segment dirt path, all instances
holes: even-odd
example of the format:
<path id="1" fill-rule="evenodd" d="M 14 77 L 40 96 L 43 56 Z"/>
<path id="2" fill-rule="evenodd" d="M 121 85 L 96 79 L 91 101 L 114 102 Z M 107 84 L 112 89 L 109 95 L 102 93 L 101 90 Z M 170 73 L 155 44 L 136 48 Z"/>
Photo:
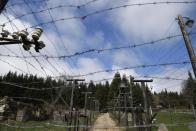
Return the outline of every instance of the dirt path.
<path id="1" fill-rule="evenodd" d="M 110 118 L 109 113 L 106 113 L 98 117 L 96 121 L 95 120 L 95 125 L 93 127 L 92 131 L 120 131 L 116 126 L 115 122 Z"/>

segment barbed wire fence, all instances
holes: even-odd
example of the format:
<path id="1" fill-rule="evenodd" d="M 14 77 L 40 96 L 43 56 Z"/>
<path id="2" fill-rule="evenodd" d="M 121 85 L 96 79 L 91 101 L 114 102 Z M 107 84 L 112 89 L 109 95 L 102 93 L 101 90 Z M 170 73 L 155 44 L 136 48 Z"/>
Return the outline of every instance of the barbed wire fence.
<path id="1" fill-rule="evenodd" d="M 49 59 L 61 59 L 70 58 L 86 54 L 93 53 L 101 53 L 107 51 L 114 51 L 124 49 L 129 49 L 138 47 L 143 46 L 158 44 L 159 42 L 172 39 L 172 38 L 181 37 L 181 35 L 173 35 L 153 41 L 140 44 L 131 45 L 127 46 L 116 47 L 101 49 L 91 49 L 84 51 L 74 53 L 71 55 L 56 55 L 56 56 L 44 54 L 39 55 L 35 55 L 29 51 L 30 56 L 26 56 L 23 54 L 19 55 L 14 52 L 10 48 L 6 47 L 13 55 L 5 54 L 0 54 L 1 57 L 18 58 L 26 62 L 26 66 L 29 65 L 39 71 L 41 70 L 43 72 L 44 76 L 48 77 L 49 76 L 46 70 L 47 67 L 43 67 L 39 59 L 40 58 L 44 58 L 53 69 L 48 69 L 54 76 L 53 78 L 64 77 L 61 73 L 52 62 L 49 61 Z M 150 2 L 146 3 L 128 4 L 112 7 L 107 8 L 102 10 L 95 11 L 82 16 L 75 16 L 67 18 L 58 19 L 56 20 L 51 17 L 51 21 L 36 24 L 30 27 L 23 26 L 25 30 L 26 29 L 33 28 L 37 26 L 42 26 L 51 23 L 55 25 L 56 22 L 62 21 L 66 21 L 75 19 L 84 20 L 89 17 L 99 14 L 108 12 L 114 10 L 136 6 L 140 7 L 150 5 L 173 4 L 195 4 L 196 1 L 174 1 L 172 2 L 166 1 L 164 2 Z M 92 125 L 77 125 L 78 115 L 82 112 L 76 111 L 73 112 L 77 115 L 74 125 L 67 125 L 61 124 L 55 124 L 47 122 L 42 125 L 21 126 L 15 125 L 12 123 L 0 123 L 1 125 L 17 129 L 28 129 L 43 128 L 58 127 L 67 129 L 72 128 L 76 129 L 79 128 L 85 129 L 87 126 L 90 130 L 92 127 Z M 191 63 L 188 61 L 180 61 L 182 62 L 177 62 L 159 63 L 142 65 L 127 67 L 116 69 L 109 69 L 91 72 L 84 74 L 73 75 L 72 77 L 85 77 L 91 75 L 95 75 L 101 73 L 109 72 L 113 72 L 138 68 L 158 67 L 176 65 L 185 65 Z M 5 15 L 9 21 L 2 24 L 7 24 L 14 25 L 14 21 L 23 17 L 30 15 L 35 15 L 39 13 L 48 12 L 48 13 L 52 10 L 59 8 L 73 8 L 80 9 L 86 7 L 91 4 L 100 0 L 93 0 L 80 5 L 61 5 L 53 7 L 48 7 L 45 9 L 38 11 L 34 11 L 30 8 L 31 12 L 18 16 L 17 15 L 14 19 L 10 19 L 6 13 Z M 15 83 L 5 82 L 5 81 L 1 84 L 8 84 L 19 88 L 31 90 L 42 91 L 56 89 L 63 89 L 65 86 L 59 87 L 43 88 L 44 89 L 22 86 Z M 92 128 L 99 129 L 111 129 L 140 128 L 138 127 L 144 128 L 150 126 L 158 127 L 161 124 L 153 124 L 151 125 L 132 126 L 124 127 L 126 126 L 114 127 L 109 126 L 105 127 L 95 126 Z M 3 59 L 0 59 L 1 62 L 5 63 L 11 67 L 25 74 L 29 74 L 30 76 L 30 71 L 26 71 Z M 184 79 L 168 77 L 163 77 L 151 76 L 145 75 L 147 76 L 140 76 L 143 78 L 151 78 L 158 79 L 183 81 Z M 39 99 L 27 97 L 9 97 L 15 99 L 23 99 L 34 100 L 42 102 L 48 105 L 52 105 L 51 104 L 42 99 Z M 5 8 L 8 10 L 13 6 L 26 4 L 27 5 L 29 4 L 25 2 L 12 3 Z M 28 60 L 28 58 L 32 58 L 39 64 L 40 70 Z M 166 126 L 184 126 L 190 123 L 178 123 L 176 124 L 166 124 Z M 108 81 L 112 78 L 103 78 L 94 82 Z M 33 3 L 46 2 L 50 0 L 37 0 L 35 1 L 30 1 Z M 59 98 L 63 100 L 66 107 L 66 101 L 62 97 L 59 90 Z M 192 32 L 191 31 L 190 35 L 195 35 L 196 33 Z M 55 72 L 60 75 L 55 77 Z M 56 30 L 57 34 L 59 34 L 57 28 Z M 60 37 L 62 36 L 58 35 L 60 39 Z M 27 66 L 27 70 L 29 70 L 28 68 Z"/>

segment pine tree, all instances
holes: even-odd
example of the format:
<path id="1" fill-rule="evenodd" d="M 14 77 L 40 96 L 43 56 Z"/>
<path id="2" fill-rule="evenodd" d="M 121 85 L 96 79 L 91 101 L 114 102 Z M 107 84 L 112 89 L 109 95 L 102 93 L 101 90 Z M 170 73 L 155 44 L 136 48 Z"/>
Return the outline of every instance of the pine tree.
<path id="1" fill-rule="evenodd" d="M 111 101 L 114 97 L 118 95 L 119 91 L 119 85 L 121 81 L 121 77 L 119 72 L 115 73 L 115 75 L 111 83 L 108 95 L 108 101 Z"/>
<path id="2" fill-rule="evenodd" d="M 196 84 L 193 78 L 191 73 L 189 72 L 188 71 L 188 76 L 189 76 L 187 80 L 185 81 L 182 89 L 182 93 L 186 99 L 189 104 L 192 105 L 190 104 L 196 105 Z"/>
<path id="3" fill-rule="evenodd" d="M 142 90 L 140 85 L 136 83 L 136 84 L 133 85 L 132 91 L 133 93 L 132 92 L 133 96 L 133 102 L 134 106 L 138 106 L 143 105 L 143 97 Z"/>

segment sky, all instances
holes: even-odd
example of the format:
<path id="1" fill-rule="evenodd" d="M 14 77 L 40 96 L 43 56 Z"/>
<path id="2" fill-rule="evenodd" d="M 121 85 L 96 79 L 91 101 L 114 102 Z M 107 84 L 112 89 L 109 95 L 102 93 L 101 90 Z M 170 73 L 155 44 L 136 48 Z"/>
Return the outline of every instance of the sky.
<path id="1" fill-rule="evenodd" d="M 177 19 L 176 18 L 180 15 L 196 20 L 196 3 L 188 4 L 164 4 L 138 5 L 138 4 L 158 2 L 167 2 L 163 0 L 87 0 L 69 0 L 65 1 L 59 0 L 9 0 L 5 11 L 0 16 L 0 25 L 6 23 L 4 28 L 11 33 L 26 29 L 30 33 L 29 37 L 30 39 L 34 28 L 38 26 L 42 27 L 44 31 L 40 39 L 45 43 L 46 47 L 39 51 L 40 53 L 35 52 L 32 46 L 29 52 L 23 50 L 22 45 L 11 45 L 1 46 L 0 51 L 0 74 L 2 75 L 10 71 L 16 71 L 22 73 L 36 74 L 43 77 L 50 76 L 54 77 L 63 75 L 68 76 L 75 76 L 103 70 L 114 70 L 129 67 L 133 67 L 143 65 L 152 65 L 164 63 L 180 62 L 189 60 L 182 36 L 169 39 L 155 43 L 136 47 L 99 52 L 92 52 L 68 58 L 45 58 L 47 57 L 18 58 L 10 57 L 2 55 L 13 55 L 30 57 L 42 55 L 47 56 L 69 56 L 76 53 L 90 50 L 91 49 L 104 49 L 125 46 L 131 46 L 155 41 L 167 37 L 181 34 Z M 181 91 L 183 80 L 187 78 L 188 71 L 192 71 L 191 64 L 181 65 L 159 66 L 142 68 L 134 68 L 127 70 L 119 70 L 120 74 L 128 76 L 132 75 L 137 79 L 144 79 L 144 76 L 148 76 L 162 78 L 174 78 L 182 80 L 157 79 L 153 77 L 153 82 L 149 84 L 153 91 L 159 92 L 165 89 L 169 91 Z M 113 77 L 115 72 L 103 72 L 81 77 L 86 79 L 86 81 L 92 80 L 96 81 Z M 196 39 L 195 35 L 190 35 L 194 49 L 196 48 Z M 196 32 L 196 24 L 191 28 L 187 28 L 187 32 Z M 103 11 L 111 8 L 114 10 Z M 80 18 L 83 16 L 88 16 L 83 19 Z M 120 6 L 124 8 L 114 8 Z"/>

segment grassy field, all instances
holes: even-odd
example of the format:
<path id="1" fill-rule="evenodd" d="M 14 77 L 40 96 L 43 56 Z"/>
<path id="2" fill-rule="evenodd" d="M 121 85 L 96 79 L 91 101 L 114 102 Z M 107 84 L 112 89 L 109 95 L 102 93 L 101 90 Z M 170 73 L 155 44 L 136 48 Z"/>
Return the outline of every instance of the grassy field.
<path id="1" fill-rule="evenodd" d="M 49 121 L 41 122 L 30 121 L 28 122 L 9 122 L 9 125 L 15 126 L 19 127 L 17 128 L 9 127 L 4 125 L 0 125 L 0 131 L 59 131 L 66 130 L 67 128 L 62 126 L 66 126 L 66 123 L 60 122 Z M 174 124 L 178 124 L 175 126 L 169 126 L 167 127 L 169 131 L 190 131 L 189 127 L 188 129 L 188 124 L 191 122 L 196 121 L 193 116 L 194 115 L 189 114 L 177 113 L 171 112 L 173 113 L 167 112 L 159 112 L 157 116 L 156 117 L 156 123 L 154 124 L 158 124 L 163 123 L 167 125 L 170 124 L 168 125 Z M 33 127 L 35 126 L 39 126 L 35 128 L 20 128 L 23 127 Z M 157 131 L 158 128 L 154 127 L 153 130 L 153 131 Z M 130 129 L 130 131 L 135 131 L 135 129 Z M 84 123 L 81 121 L 80 121 L 80 122 Z M 38 127 L 41 126 L 41 128 Z M 182 125 L 183 124 L 185 125 Z M 82 131 L 82 128 L 81 129 Z"/>
<path id="2" fill-rule="evenodd" d="M 27 122 L 9 122 L 9 125 L 11 126 L 1 125 L 0 126 L 0 131 L 47 131 L 45 130 L 50 131 L 59 131 L 66 130 L 66 128 L 62 126 L 66 126 L 66 123 L 58 122 L 46 121 L 48 122 L 41 122 L 29 121 Z M 55 125 L 62 125 L 60 126 L 53 126 Z M 15 127 L 12 127 L 13 126 Z M 26 127 L 28 128 L 25 128 Z"/>
<path id="3" fill-rule="evenodd" d="M 168 112 L 159 112 L 157 116 L 156 117 L 156 123 L 154 124 L 161 124 L 159 123 L 170 124 L 178 124 L 180 125 L 172 126 L 167 126 L 168 130 L 171 131 L 190 131 L 189 127 L 188 129 L 188 124 L 191 122 L 196 121 L 193 116 L 192 114 L 177 113 L 171 112 L 172 113 Z M 156 131 L 156 129 L 153 130 Z M 183 124 L 185 125 L 182 125 Z"/>
<path id="4" fill-rule="evenodd" d="M 40 121 L 35 121 L 21 122 L 12 121 L 8 122 L 9 124 L 9 126 L 5 125 L 6 123 L 7 122 L 1 123 L 0 124 L 0 131 L 65 131 L 69 129 L 65 126 L 67 126 L 67 122 L 50 121 L 46 121 L 38 122 Z M 85 120 L 84 118 L 80 118 L 80 120 L 79 125 L 83 125 L 85 124 Z M 96 113 L 94 114 L 94 118 L 95 119 L 91 118 L 91 123 L 93 124 L 95 120 L 98 115 L 98 113 Z M 80 126 L 80 130 L 82 130 L 85 128 L 81 127 Z M 74 128 L 71 129 L 74 130 Z"/>
<path id="5" fill-rule="evenodd" d="M 190 129 L 188 127 L 189 123 L 196 121 L 193 116 L 192 114 L 178 113 L 170 112 L 166 112 L 166 111 L 164 112 L 159 112 L 157 116 L 155 117 L 156 121 L 154 124 L 158 124 L 158 125 L 162 123 L 163 123 L 168 126 L 167 127 L 169 131 L 190 131 Z M 137 131 L 137 129 L 136 128 L 132 128 L 127 131 Z M 153 131 L 157 131 L 158 129 L 158 127 L 152 127 Z M 121 126 L 125 125 L 125 121 L 121 120 Z M 116 123 L 118 123 L 117 119 L 114 117 L 112 118 L 116 120 Z M 176 126 L 173 126 L 174 125 Z"/>

